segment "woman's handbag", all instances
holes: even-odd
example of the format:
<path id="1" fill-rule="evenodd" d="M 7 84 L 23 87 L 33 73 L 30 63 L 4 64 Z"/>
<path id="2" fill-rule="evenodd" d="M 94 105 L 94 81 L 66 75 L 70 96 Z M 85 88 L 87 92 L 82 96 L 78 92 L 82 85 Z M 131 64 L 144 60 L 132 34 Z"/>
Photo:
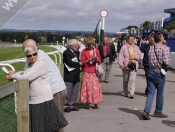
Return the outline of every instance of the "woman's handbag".
<path id="1" fill-rule="evenodd" d="M 96 73 L 98 77 L 102 75 L 103 75 L 104 69 L 102 65 L 103 64 L 100 64 L 96 63 Z"/>
<path id="2" fill-rule="evenodd" d="M 136 64 L 130 61 L 128 64 L 128 68 L 132 70 L 135 70 L 136 72 Z"/>
<path id="3" fill-rule="evenodd" d="M 101 63 L 100 64 L 96 63 L 96 73 L 98 77 L 102 75 L 103 75 L 104 71 L 104 69 Z M 95 47 L 94 50 L 96 59 L 97 58 L 96 51 Z"/>

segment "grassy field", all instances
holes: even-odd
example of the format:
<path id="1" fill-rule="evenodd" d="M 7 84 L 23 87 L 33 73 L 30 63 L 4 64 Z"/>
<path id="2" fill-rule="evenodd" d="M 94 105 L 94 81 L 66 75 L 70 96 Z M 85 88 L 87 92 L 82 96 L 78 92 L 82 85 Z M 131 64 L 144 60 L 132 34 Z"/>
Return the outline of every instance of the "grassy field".
<path id="1" fill-rule="evenodd" d="M 13 48 L 0 48 L 0 61 L 10 60 L 12 59 L 23 58 L 25 57 L 23 51 L 22 52 L 22 48 L 18 47 L 15 47 Z M 6 81 L 6 75 L 0 68 L 0 86 L 10 83 L 7 79 Z M 23 62 L 19 63 L 12 64 L 14 67 L 16 71 L 22 71 L 24 67 L 25 63 Z M 57 49 L 50 47 L 44 46 L 40 46 L 38 47 L 46 52 L 49 52 L 54 51 Z M 12 70 L 10 68 L 6 67 L 8 70 Z M 53 56 L 49 56 L 52 58 L 53 60 Z"/>

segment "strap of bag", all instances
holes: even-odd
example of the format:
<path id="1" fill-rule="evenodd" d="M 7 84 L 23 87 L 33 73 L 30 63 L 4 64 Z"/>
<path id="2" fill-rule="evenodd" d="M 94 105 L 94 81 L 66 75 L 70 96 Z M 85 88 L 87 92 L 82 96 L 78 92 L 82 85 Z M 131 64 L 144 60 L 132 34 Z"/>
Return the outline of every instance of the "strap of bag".
<path id="1" fill-rule="evenodd" d="M 94 47 L 95 57 L 96 55 L 96 48 Z"/>
<path id="2" fill-rule="evenodd" d="M 161 68 L 161 65 L 157 56 L 155 49 L 155 44 L 154 47 L 154 51 L 156 56 L 156 60 L 157 59 L 160 66 Z"/>

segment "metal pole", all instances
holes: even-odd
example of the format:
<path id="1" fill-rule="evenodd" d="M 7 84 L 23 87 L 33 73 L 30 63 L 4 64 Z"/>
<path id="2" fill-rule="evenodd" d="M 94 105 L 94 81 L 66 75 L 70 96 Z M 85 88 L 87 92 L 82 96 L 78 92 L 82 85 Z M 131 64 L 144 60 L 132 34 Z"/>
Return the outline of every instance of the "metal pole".
<path id="1" fill-rule="evenodd" d="M 105 17 L 103 17 L 102 22 L 102 30 L 104 30 L 105 24 Z"/>

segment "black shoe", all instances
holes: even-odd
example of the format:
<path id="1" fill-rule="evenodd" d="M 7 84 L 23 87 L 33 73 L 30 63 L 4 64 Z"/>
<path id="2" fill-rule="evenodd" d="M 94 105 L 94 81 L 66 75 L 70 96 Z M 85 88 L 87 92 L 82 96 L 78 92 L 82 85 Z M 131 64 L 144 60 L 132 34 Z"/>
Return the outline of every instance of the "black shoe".
<path id="1" fill-rule="evenodd" d="M 142 115 L 143 119 L 146 120 L 150 120 L 149 114 L 147 112 L 143 112 Z"/>
<path id="2" fill-rule="evenodd" d="M 128 98 L 130 99 L 134 99 L 134 95 L 133 95 Z"/>
<path id="3" fill-rule="evenodd" d="M 148 92 L 145 92 L 146 97 L 148 94 Z"/>
<path id="4" fill-rule="evenodd" d="M 93 109 L 99 109 L 98 105 L 96 104 L 95 103 Z"/>
<path id="5" fill-rule="evenodd" d="M 108 80 L 104 80 L 105 83 L 109 83 L 109 81 Z"/>
<path id="6" fill-rule="evenodd" d="M 75 107 L 74 107 L 69 110 L 73 111 L 79 111 L 79 109 Z"/>
<path id="7" fill-rule="evenodd" d="M 154 112 L 153 117 L 166 118 L 169 116 L 167 115 L 166 115 L 161 112 Z"/>
<path id="8" fill-rule="evenodd" d="M 64 110 L 64 112 L 69 112 L 67 113 L 71 112 L 71 109 L 68 107 L 66 107 Z"/>

